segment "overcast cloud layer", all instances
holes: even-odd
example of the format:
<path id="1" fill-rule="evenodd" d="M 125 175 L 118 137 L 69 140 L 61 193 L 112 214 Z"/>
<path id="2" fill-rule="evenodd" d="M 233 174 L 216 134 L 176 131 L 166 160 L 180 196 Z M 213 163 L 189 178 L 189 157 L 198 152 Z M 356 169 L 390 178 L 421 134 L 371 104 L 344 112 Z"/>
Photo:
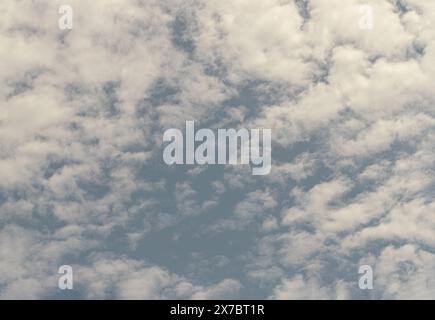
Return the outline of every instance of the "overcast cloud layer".
<path id="1" fill-rule="evenodd" d="M 2 0 L 0 10 L 0 299 L 88 298 L 141 299 L 177 298 L 366 299 L 435 298 L 435 1 L 421 0 L 187 0 L 84 0 L 59 1 Z M 168 166 L 162 161 L 163 133 L 167 128 L 183 128 L 186 120 L 195 120 L 196 127 L 219 128 L 272 128 L 272 172 L 265 176 L 252 176 L 249 166 Z M 57 289 L 58 269 L 63 264 L 74 268 L 74 291 Z M 58 29 L 59 5 L 70 4 L 74 11 L 74 29 L 67 31 Z M 359 290 L 359 265 L 372 265 L 374 273 L 374 290 Z M 360 29 L 361 4 L 369 4 L 373 10 L 373 30 Z"/>

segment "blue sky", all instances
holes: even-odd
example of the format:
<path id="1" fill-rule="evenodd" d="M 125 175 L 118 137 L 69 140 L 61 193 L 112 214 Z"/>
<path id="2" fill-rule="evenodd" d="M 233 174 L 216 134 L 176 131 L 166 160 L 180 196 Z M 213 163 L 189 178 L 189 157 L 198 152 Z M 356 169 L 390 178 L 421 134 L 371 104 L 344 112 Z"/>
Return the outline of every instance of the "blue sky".
<path id="1" fill-rule="evenodd" d="M 435 299 L 435 94 L 435 3 L 423 0 L 247 0 L 81 1 L 5 1 L 0 2 L 0 185 L 0 299 L 218 299 L 222 298 L 293 299 Z M 167 128 L 184 129 L 186 121 L 195 121 L 196 128 L 272 128 L 272 169 L 269 175 L 253 176 L 249 166 L 197 165 L 167 166 L 163 161 L 163 134 Z M 61 291 L 57 286 L 59 266 L 72 265 L 74 272 L 74 290 Z M 358 289 L 360 265 L 371 265 L 374 277 L 374 290 Z M 70 5 L 73 11 L 73 29 L 59 30 L 60 5 Z"/>

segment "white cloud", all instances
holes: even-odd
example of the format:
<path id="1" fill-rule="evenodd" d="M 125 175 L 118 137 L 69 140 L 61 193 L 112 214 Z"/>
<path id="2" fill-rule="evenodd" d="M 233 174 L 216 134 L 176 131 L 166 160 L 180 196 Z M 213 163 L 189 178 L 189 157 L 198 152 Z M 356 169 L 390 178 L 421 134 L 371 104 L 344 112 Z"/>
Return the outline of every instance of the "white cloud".
<path id="1" fill-rule="evenodd" d="M 430 252 L 420 249 L 413 245 L 406 245 L 399 247 L 389 247 L 385 248 L 377 260 L 376 267 L 376 277 L 375 282 L 378 286 L 377 290 L 383 299 L 416 299 L 431 300 L 435 297 L 434 278 L 435 256 Z"/>
<path id="2" fill-rule="evenodd" d="M 435 3 L 421 0 L 402 0 L 407 11 L 401 11 L 393 0 L 365 0 L 373 9 L 374 30 L 360 30 L 360 0 L 307 0 L 306 15 L 291 0 L 181 1 L 73 1 L 74 29 L 67 32 L 57 29 L 59 1 L 2 1 L 0 7 L 4 17 L 0 22 L 0 178 L 0 297 L 34 299 L 52 295 L 59 264 L 64 264 L 70 254 L 83 261 L 77 265 L 85 297 L 104 298 L 222 298 L 243 296 L 243 281 L 259 282 L 271 298 L 346 298 L 360 296 L 353 290 L 355 265 L 368 256 L 375 266 L 376 298 L 430 298 L 433 261 L 434 161 Z M 161 168 L 161 135 L 164 128 L 181 125 L 187 120 L 195 120 L 213 127 L 238 126 L 272 129 L 275 154 L 271 174 L 260 179 L 250 176 L 248 167 L 202 168 Z M 190 235 L 192 223 L 208 241 L 218 233 L 254 232 L 253 241 L 243 245 L 244 256 L 225 267 L 236 276 L 217 275 L 212 284 L 183 276 L 183 269 L 145 263 L 152 250 L 138 253 L 148 233 L 164 235 L 165 228 L 177 227 L 177 244 Z M 112 248 L 107 244 L 120 234 L 129 248 Z M 345 273 L 331 269 L 331 261 L 338 262 Z M 139 260 L 129 257 L 130 253 L 143 254 Z M 250 279 L 235 279 L 246 271 Z M 186 243 L 183 253 L 189 253 L 191 243 Z"/>
<path id="3" fill-rule="evenodd" d="M 317 283 L 315 279 L 311 279 L 305 280 L 302 275 L 297 275 L 292 278 L 283 280 L 279 286 L 275 288 L 272 298 L 280 300 L 321 300 L 330 299 L 328 291 L 330 291 L 326 288 L 323 288 Z"/>
<path id="4" fill-rule="evenodd" d="M 236 297 L 241 286 L 238 281 L 231 279 L 225 279 L 216 284 L 204 287 L 204 286 L 195 285 L 188 280 L 159 267 L 155 266 L 150 266 L 139 261 L 124 259 L 99 258 L 95 260 L 91 266 L 80 267 L 77 273 L 77 275 L 82 283 L 86 283 L 88 298 L 98 299 L 102 299 L 113 296 L 119 299 L 201 299 L 221 299 L 231 296 Z"/>

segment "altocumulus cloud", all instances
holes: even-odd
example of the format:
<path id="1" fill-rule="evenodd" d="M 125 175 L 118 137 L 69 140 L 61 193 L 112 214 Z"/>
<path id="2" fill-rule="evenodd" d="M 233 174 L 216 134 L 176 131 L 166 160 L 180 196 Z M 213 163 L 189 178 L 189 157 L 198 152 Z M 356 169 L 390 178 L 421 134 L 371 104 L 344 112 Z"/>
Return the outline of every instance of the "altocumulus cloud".
<path id="1" fill-rule="evenodd" d="M 422 0 L 365 0 L 373 14 L 373 29 L 361 29 L 360 0 L 308 0 L 160 1 L 122 0 L 68 1 L 74 12 L 73 30 L 58 29 L 58 8 L 64 1 L 1 1 L 0 5 L 0 189 L 0 299 L 74 298 L 164 299 L 239 298 L 313 299 L 386 298 L 435 298 L 435 94 L 435 2 Z M 181 128 L 189 119 L 205 128 L 272 128 L 272 172 L 266 176 L 252 176 L 247 166 L 166 166 L 162 160 L 162 135 L 167 128 Z M 76 275 L 73 293 L 57 290 L 58 266 L 71 264 Z M 374 289 L 363 291 L 358 288 L 358 266 L 371 265 L 374 271 Z"/>

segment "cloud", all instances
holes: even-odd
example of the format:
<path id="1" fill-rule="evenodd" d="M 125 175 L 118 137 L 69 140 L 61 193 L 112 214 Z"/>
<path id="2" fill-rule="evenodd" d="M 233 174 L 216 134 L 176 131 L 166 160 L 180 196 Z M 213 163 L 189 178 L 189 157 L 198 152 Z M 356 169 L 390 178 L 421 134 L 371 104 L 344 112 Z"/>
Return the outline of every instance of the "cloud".
<path id="1" fill-rule="evenodd" d="M 433 271 L 434 269 L 434 255 L 413 245 L 410 244 L 398 247 L 388 247 L 384 249 L 377 261 L 376 267 L 378 275 L 377 282 L 379 286 L 377 290 L 383 299 L 433 299 L 434 295 Z"/>
<path id="2" fill-rule="evenodd" d="M 361 1 L 316 0 L 154 1 L 71 1 L 75 22 L 72 30 L 58 30 L 58 1 L 2 1 L 0 11 L 5 13 L 0 25 L 0 203 L 0 298 L 64 298 L 56 288 L 59 265 L 72 264 L 77 276 L 76 293 L 79 298 L 159 299 L 258 298 L 292 299 L 391 298 L 432 298 L 433 237 L 435 120 L 433 87 L 435 70 L 435 4 L 424 0 L 366 1 L 373 13 L 373 29 L 360 29 Z M 271 128 L 273 146 L 271 175 L 253 178 L 247 166 L 168 167 L 162 163 L 162 133 L 169 127 L 181 128 L 188 119 L 210 128 Z M 358 290 L 358 265 L 370 263 L 375 271 L 375 290 L 369 293 Z M 214 261 L 214 256 L 226 261 L 208 279 L 196 271 L 203 261 Z"/>
<path id="3" fill-rule="evenodd" d="M 88 298 L 96 299 L 102 299 L 110 297 L 121 299 L 132 299 L 136 300 L 149 299 L 222 299 L 229 296 L 237 296 L 240 289 L 240 285 L 238 281 L 231 279 L 227 279 L 223 280 L 219 283 L 205 287 L 192 284 L 189 280 L 179 276 L 157 266 L 149 266 L 142 262 L 128 259 L 122 259 L 100 258 L 94 261 L 92 265 L 80 268 L 78 272 L 78 276 L 83 282 L 88 284 L 86 290 Z"/>
<path id="4" fill-rule="evenodd" d="M 297 275 L 290 279 L 285 279 L 280 286 L 277 287 L 274 291 L 273 298 L 281 300 L 307 300 L 305 299 L 321 300 L 328 299 L 328 293 L 327 289 L 319 287 L 315 280 L 311 280 L 305 281 L 302 276 Z"/>

